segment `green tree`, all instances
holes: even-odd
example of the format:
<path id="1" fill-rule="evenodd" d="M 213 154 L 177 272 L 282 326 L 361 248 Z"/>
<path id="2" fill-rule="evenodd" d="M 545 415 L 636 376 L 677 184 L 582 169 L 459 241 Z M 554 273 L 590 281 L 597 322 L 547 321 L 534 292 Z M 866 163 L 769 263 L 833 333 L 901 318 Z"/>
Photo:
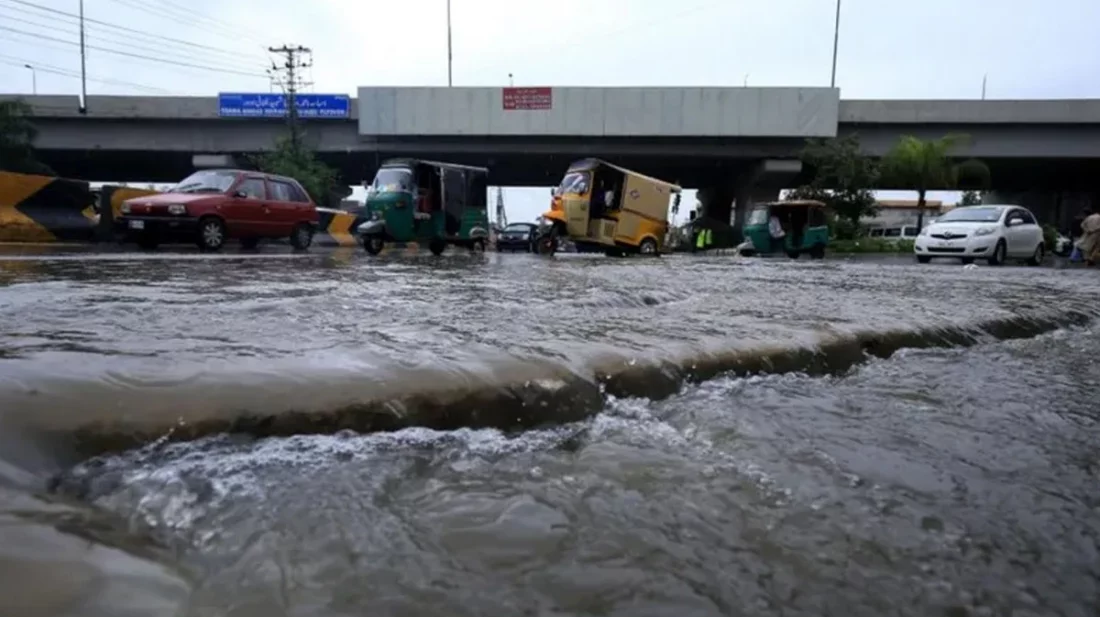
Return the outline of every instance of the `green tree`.
<path id="1" fill-rule="evenodd" d="M 971 190 L 963 191 L 959 204 L 961 206 L 969 206 L 980 205 L 982 202 L 982 195 L 980 191 Z"/>
<path id="2" fill-rule="evenodd" d="M 38 133 L 31 120 L 32 110 L 24 101 L 17 99 L 0 101 L 0 170 L 32 174 L 53 175 L 53 171 L 36 159 L 33 145 Z"/>
<path id="3" fill-rule="evenodd" d="M 278 139 L 273 150 L 264 152 L 252 157 L 251 162 L 261 171 L 290 177 L 296 179 L 319 206 L 330 206 L 334 200 L 338 200 L 347 194 L 347 190 L 341 190 L 337 172 L 317 159 L 313 153 L 303 146 L 301 138 L 295 139 L 288 135 Z"/>
<path id="4" fill-rule="evenodd" d="M 876 202 L 872 189 L 879 179 L 879 170 L 874 161 L 861 153 L 859 138 L 854 134 L 833 139 L 810 139 L 801 154 L 802 161 L 813 170 L 813 178 L 809 184 L 794 189 L 788 197 L 792 199 L 812 199 L 824 202 L 842 222 L 838 230 L 844 236 L 853 235 L 858 231 L 861 219 L 866 216 L 873 216 L 877 211 Z"/>
<path id="5" fill-rule="evenodd" d="M 883 179 L 893 188 L 917 191 L 918 195 L 918 213 L 917 228 L 922 230 L 927 191 L 936 189 L 983 188 L 989 185 L 990 173 L 988 167 L 980 161 L 972 158 L 958 163 L 951 155 L 953 151 L 967 143 L 968 137 L 964 135 L 950 134 L 938 139 L 925 141 L 909 135 L 903 136 L 881 162 Z"/>

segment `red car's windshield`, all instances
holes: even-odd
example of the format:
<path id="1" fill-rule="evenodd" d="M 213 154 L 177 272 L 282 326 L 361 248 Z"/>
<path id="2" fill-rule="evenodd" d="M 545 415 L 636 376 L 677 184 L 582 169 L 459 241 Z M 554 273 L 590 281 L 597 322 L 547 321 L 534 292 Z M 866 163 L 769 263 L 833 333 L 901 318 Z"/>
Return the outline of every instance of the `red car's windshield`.
<path id="1" fill-rule="evenodd" d="M 173 188 L 171 192 L 182 193 L 214 192 L 219 193 L 224 193 L 232 186 L 238 175 L 236 172 L 207 170 L 194 173 L 183 180 Z"/>

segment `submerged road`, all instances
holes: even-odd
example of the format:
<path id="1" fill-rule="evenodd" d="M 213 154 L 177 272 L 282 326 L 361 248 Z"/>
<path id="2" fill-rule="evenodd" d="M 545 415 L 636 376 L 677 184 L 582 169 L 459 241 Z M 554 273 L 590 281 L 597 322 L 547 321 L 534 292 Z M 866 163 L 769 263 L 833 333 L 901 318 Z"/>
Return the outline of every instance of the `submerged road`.
<path id="1" fill-rule="evenodd" d="M 0 614 L 59 615 L 81 603 L 117 615 L 452 615 L 1094 615 L 1100 598 L 1100 498 L 1096 494 L 1100 407 L 1100 279 L 1094 271 L 1073 270 L 677 257 L 651 261 L 513 255 L 383 256 L 343 251 L 311 254 L 0 255 L 0 504 L 0 567 Z M 441 395 L 412 409 L 419 392 L 477 391 L 565 378 L 597 385 L 599 376 L 653 364 L 663 371 L 593 386 L 597 403 L 566 414 L 541 398 L 507 412 L 527 417 L 523 427 L 492 428 L 501 414 Z M 209 417 L 335 414 L 348 423 L 367 399 L 383 402 L 390 420 L 436 418 L 435 426 L 362 434 L 324 423 L 336 433 L 255 438 L 271 420 L 235 425 L 254 434 L 186 433 Z M 81 460 L 70 437 L 144 427 L 158 441 Z M 644 380 L 666 380 L 672 371 L 676 387 L 647 398 Z M 706 365 L 762 369 L 764 374 L 701 374 Z"/>

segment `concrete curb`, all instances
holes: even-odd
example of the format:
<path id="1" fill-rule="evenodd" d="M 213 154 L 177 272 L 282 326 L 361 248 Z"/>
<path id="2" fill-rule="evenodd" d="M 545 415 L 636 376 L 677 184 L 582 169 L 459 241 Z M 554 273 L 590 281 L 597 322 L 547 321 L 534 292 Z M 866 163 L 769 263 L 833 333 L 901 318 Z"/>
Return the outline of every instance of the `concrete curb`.
<path id="1" fill-rule="evenodd" d="M 837 335 L 814 346 L 801 348 L 777 347 L 697 354 L 670 361 L 642 365 L 620 360 L 591 367 L 589 376 L 549 365 L 527 367 L 523 381 L 437 389 L 372 400 L 323 411 L 257 409 L 186 422 L 164 418 L 163 422 L 133 415 L 126 419 L 77 424 L 67 431 L 54 430 L 55 435 L 71 442 L 80 456 L 87 457 L 170 441 L 185 441 L 222 433 L 243 433 L 258 437 L 333 433 L 343 430 L 363 432 L 389 431 L 416 426 L 442 430 L 491 427 L 512 432 L 542 425 L 578 421 L 596 414 L 605 407 L 607 396 L 661 399 L 677 393 L 685 384 L 701 382 L 724 375 L 803 372 L 813 374 L 838 374 L 875 357 L 885 358 L 904 348 L 963 347 L 989 341 L 1027 338 L 1061 328 L 1088 324 L 1098 316 L 1078 311 L 1067 311 L 1039 316 L 1020 316 L 987 320 L 972 324 Z"/>

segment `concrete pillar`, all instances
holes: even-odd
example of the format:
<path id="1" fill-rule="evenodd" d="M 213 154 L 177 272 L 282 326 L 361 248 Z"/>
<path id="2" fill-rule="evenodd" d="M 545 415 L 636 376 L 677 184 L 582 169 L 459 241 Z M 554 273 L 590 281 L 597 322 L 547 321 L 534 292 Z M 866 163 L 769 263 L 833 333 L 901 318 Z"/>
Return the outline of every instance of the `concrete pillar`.
<path id="1" fill-rule="evenodd" d="M 728 225 L 732 224 L 733 203 L 736 196 L 734 184 L 727 178 L 717 180 L 711 185 L 698 188 L 697 197 L 701 207 L 697 213 L 698 218 L 704 217 L 722 225 Z"/>
<path id="2" fill-rule="evenodd" d="M 1071 225 L 1073 219 L 1085 208 L 1091 206 L 1095 208 L 1099 205 L 1097 198 L 1100 194 L 1096 192 L 1068 191 L 1048 191 L 1035 190 L 1031 191 L 986 191 L 982 197 L 982 203 L 990 205 L 1017 205 L 1030 209 L 1042 225 L 1052 225 L 1061 230 L 1067 230 Z"/>
<path id="3" fill-rule="evenodd" d="M 714 244 L 718 247 L 734 246 L 742 241 L 741 227 L 747 214 L 755 203 L 777 201 L 781 189 L 790 187 L 802 168 L 801 161 L 795 160 L 765 159 L 724 177 L 717 177 L 707 186 L 699 187 L 698 198 L 702 207 L 699 217 L 714 230 Z"/>
<path id="4" fill-rule="evenodd" d="M 113 185 L 103 185 L 100 190 L 98 197 L 98 206 L 99 218 L 95 233 L 96 240 L 100 242 L 106 242 L 114 239 L 114 223 L 112 203 L 112 197 L 117 187 Z"/>

